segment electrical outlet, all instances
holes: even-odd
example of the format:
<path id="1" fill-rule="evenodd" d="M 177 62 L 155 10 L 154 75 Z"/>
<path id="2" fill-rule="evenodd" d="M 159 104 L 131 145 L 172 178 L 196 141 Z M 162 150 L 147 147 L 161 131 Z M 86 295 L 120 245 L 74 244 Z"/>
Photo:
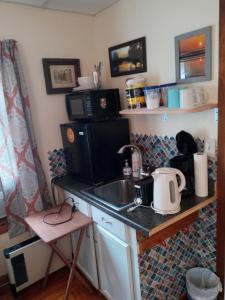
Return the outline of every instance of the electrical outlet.
<path id="1" fill-rule="evenodd" d="M 204 145 L 204 152 L 210 157 L 215 157 L 216 155 L 216 139 L 212 138 L 208 138 L 210 139 L 206 139 Z"/>
<path id="2" fill-rule="evenodd" d="M 164 113 L 162 116 L 162 119 L 165 123 L 168 119 L 168 114 Z"/>
<path id="3" fill-rule="evenodd" d="M 214 118 L 216 123 L 218 123 L 218 108 L 214 108 Z"/>

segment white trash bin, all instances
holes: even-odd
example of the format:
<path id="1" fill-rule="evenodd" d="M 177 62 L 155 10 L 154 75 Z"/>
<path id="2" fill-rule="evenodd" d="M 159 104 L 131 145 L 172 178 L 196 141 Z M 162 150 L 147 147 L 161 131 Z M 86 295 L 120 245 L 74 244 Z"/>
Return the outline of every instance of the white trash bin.
<path id="1" fill-rule="evenodd" d="M 205 268 L 196 267 L 191 269 L 187 271 L 186 276 L 186 283 L 188 294 L 188 299 L 191 300 L 213 300 L 217 299 L 217 297 L 218 293 L 222 291 L 222 286 L 219 277 L 211 271 Z"/>

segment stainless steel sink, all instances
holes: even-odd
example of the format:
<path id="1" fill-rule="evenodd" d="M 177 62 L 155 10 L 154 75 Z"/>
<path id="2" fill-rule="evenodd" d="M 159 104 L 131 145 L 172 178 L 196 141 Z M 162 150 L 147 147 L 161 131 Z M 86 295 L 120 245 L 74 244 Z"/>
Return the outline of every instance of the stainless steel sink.
<path id="1" fill-rule="evenodd" d="M 96 187 L 92 187 L 83 191 L 84 193 L 101 202 L 108 206 L 109 206 L 116 210 L 121 210 L 132 205 L 134 200 L 135 196 L 134 182 L 132 180 L 128 179 L 121 179 Z"/>

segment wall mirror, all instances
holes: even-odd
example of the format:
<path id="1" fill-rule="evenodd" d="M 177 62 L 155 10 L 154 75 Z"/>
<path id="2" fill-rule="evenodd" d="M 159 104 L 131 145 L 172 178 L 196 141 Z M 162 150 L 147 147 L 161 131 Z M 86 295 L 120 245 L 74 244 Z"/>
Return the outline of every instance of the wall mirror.
<path id="1" fill-rule="evenodd" d="M 183 34 L 175 37 L 175 49 L 176 71 L 176 81 L 179 83 L 190 83 L 211 80 L 211 26 Z"/>

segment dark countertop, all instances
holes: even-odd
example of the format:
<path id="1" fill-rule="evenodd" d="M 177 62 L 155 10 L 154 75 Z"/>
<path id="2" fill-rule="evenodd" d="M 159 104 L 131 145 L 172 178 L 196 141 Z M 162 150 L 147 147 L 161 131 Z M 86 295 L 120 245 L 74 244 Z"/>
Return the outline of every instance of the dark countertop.
<path id="1" fill-rule="evenodd" d="M 55 184 L 60 187 L 84 200 L 94 206 L 100 209 L 106 213 L 132 227 L 136 229 L 141 231 L 144 235 L 148 236 L 159 231 L 161 227 L 161 229 L 166 227 L 188 215 L 215 201 L 217 199 L 214 195 L 214 185 L 211 181 L 209 192 L 209 196 L 205 197 L 199 197 L 195 196 L 187 197 L 181 200 L 181 210 L 179 213 L 171 215 L 161 215 L 156 213 L 150 208 L 140 207 L 131 212 L 127 212 L 126 209 L 121 211 L 117 211 L 104 205 L 104 204 L 98 201 L 93 199 L 86 195 L 81 191 L 91 186 L 84 183 L 79 182 L 71 176 L 68 175 L 60 178 L 55 179 Z"/>

